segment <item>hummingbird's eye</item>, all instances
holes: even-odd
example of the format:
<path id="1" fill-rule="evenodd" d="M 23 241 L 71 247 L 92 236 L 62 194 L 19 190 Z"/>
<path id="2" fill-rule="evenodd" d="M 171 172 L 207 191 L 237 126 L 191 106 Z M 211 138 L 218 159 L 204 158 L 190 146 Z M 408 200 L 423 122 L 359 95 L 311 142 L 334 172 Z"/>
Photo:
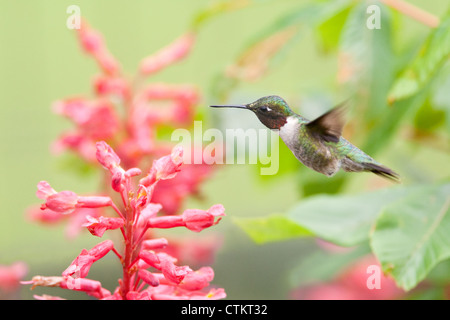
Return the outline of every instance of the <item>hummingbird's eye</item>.
<path id="1" fill-rule="evenodd" d="M 271 110 L 269 107 L 263 106 L 259 108 L 260 111 L 265 112 L 270 112 Z"/>

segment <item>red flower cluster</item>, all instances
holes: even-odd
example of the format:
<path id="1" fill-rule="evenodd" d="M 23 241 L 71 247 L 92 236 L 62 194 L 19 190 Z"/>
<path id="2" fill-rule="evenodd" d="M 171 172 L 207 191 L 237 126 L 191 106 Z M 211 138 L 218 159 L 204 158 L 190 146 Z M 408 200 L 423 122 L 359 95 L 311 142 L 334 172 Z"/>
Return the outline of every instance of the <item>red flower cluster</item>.
<path id="1" fill-rule="evenodd" d="M 161 181 L 175 178 L 182 164 L 182 148 L 174 148 L 171 154 L 154 161 L 148 173 L 136 183 L 133 178 L 143 174 L 139 168 L 124 169 L 120 164 L 122 160 L 107 143 L 102 141 L 96 143 L 96 159 L 108 171 L 112 189 L 119 194 L 122 202 L 118 207 L 110 196 L 80 196 L 70 191 L 57 192 L 44 180 L 38 184 L 37 196 L 46 201 L 40 208 L 71 216 L 77 208 L 94 209 L 111 207 L 119 217 L 99 216 L 95 217 L 87 216 L 87 222 L 83 224 L 94 236 L 102 237 L 107 230 L 119 229 L 123 236 L 124 247 L 122 251 L 116 248 L 113 241 L 105 240 L 89 250 L 84 249 L 59 277 L 50 277 L 36 276 L 22 283 L 32 284 L 32 288 L 40 286 L 58 287 L 71 290 L 82 291 L 98 299 L 218 299 L 226 297 L 223 288 L 207 288 L 215 276 L 211 267 L 203 267 L 195 271 L 187 266 L 178 266 L 176 258 L 163 250 L 169 245 L 166 238 L 147 238 L 149 229 L 183 227 L 196 232 L 199 232 L 218 223 L 225 214 L 223 205 L 215 205 L 207 210 L 189 209 L 178 215 L 157 215 L 163 207 L 155 202 L 153 198 L 155 188 Z M 102 287 L 101 282 L 87 278 L 91 266 L 111 251 L 116 254 L 123 266 L 123 276 L 119 281 L 119 286 L 112 292 Z M 48 296 L 43 296 L 38 298 L 55 298 Z"/>
<path id="2" fill-rule="evenodd" d="M 53 145 L 53 151 L 71 150 L 87 162 L 95 164 L 95 142 L 102 140 L 112 146 L 122 160 L 121 166 L 125 169 L 136 167 L 147 169 L 151 164 L 151 159 L 155 159 L 169 153 L 174 145 L 157 137 L 159 129 L 164 126 L 185 127 L 192 125 L 195 113 L 195 108 L 201 97 L 196 87 L 185 84 L 149 83 L 144 82 L 148 77 L 187 57 L 195 41 L 195 34 L 190 31 L 166 47 L 141 61 L 138 71 L 134 77 L 128 77 L 122 71 L 120 64 L 108 50 L 101 34 L 82 21 L 81 28 L 77 30 L 80 44 L 83 50 L 97 62 L 102 72 L 94 78 L 93 85 L 94 97 L 79 96 L 55 102 L 53 108 L 56 113 L 69 119 L 76 127 L 62 134 Z M 204 163 L 194 165 L 185 165 L 183 172 L 170 182 L 170 186 L 177 185 L 179 192 L 161 193 L 157 192 L 154 196 L 157 202 L 161 203 L 166 213 L 173 214 L 178 211 L 186 197 L 198 193 L 198 185 L 211 173 L 212 167 Z"/>
<path id="3" fill-rule="evenodd" d="M 153 160 L 169 153 L 174 145 L 157 137 L 161 127 L 187 127 L 192 124 L 196 105 L 200 98 L 198 90 L 193 86 L 185 84 L 144 83 L 148 77 L 181 60 L 189 54 L 195 41 L 195 32 L 189 31 L 161 50 L 142 60 L 134 77 L 129 77 L 124 74 L 120 64 L 109 51 L 101 34 L 92 28 L 83 20 L 77 32 L 80 45 L 84 52 L 96 61 L 101 73 L 96 76 L 92 84 L 94 93 L 93 97 L 78 96 L 55 102 L 53 108 L 56 113 L 67 118 L 74 124 L 74 128 L 62 134 L 53 144 L 54 152 L 70 150 L 89 163 L 96 164 L 96 142 L 102 140 L 111 145 L 120 157 L 122 170 L 113 171 L 113 190 L 118 191 L 122 175 L 130 175 L 137 174 L 126 170 L 137 167 L 148 170 Z M 57 223 L 68 219 L 67 235 L 74 238 L 81 230 L 88 214 L 91 223 L 90 232 L 102 232 L 103 227 L 95 227 L 107 223 L 116 224 L 115 220 L 94 222 L 104 214 L 101 205 L 93 211 L 86 201 L 99 199 L 85 199 L 67 191 L 57 192 L 42 183 L 40 197 L 50 199 L 43 208 L 33 207 L 28 210 L 28 217 L 33 220 L 49 224 Z M 154 202 L 162 205 L 164 213 L 172 215 L 178 213 L 187 196 L 195 196 L 199 194 L 199 186 L 212 172 L 212 165 L 202 164 L 185 164 L 183 170 L 172 179 L 161 179 L 153 193 Z"/>
<path id="4" fill-rule="evenodd" d="M 178 266 L 177 261 L 189 254 L 196 264 L 207 262 L 217 243 L 209 240 L 200 246 L 191 240 L 174 242 L 154 236 L 153 229 L 181 227 L 197 232 L 216 224 L 224 214 L 224 208 L 219 204 L 207 210 L 187 210 L 177 215 L 186 197 L 199 194 L 199 184 L 211 174 L 212 166 L 205 164 L 185 164 L 180 172 L 183 151 L 169 142 L 161 140 L 158 133 L 161 127 L 189 127 L 192 123 L 199 94 L 195 86 L 143 82 L 150 76 L 187 56 L 195 42 L 195 33 L 189 31 L 171 44 L 141 61 L 137 74 L 130 78 L 124 75 L 120 64 L 108 50 L 101 34 L 83 21 L 77 35 L 82 49 L 97 62 L 101 72 L 95 78 L 92 85 L 94 97 L 77 96 L 54 103 L 54 111 L 70 120 L 74 125 L 73 129 L 61 135 L 53 145 L 54 151 L 71 150 L 88 163 L 97 164 L 97 160 L 106 170 L 104 194 L 95 196 L 80 195 L 70 191 L 56 191 L 44 180 L 38 184 L 37 196 L 45 201 L 42 206 L 29 209 L 31 219 L 46 223 L 57 223 L 64 219 L 69 221 L 68 235 L 74 237 L 81 229 L 87 229 L 92 235 L 101 237 L 109 230 L 120 230 L 124 240 L 124 248 L 117 248 L 111 240 L 103 241 L 89 250 L 84 249 L 60 277 L 46 277 L 38 276 L 27 282 L 34 286 L 52 286 L 81 291 L 100 299 L 160 299 L 221 298 L 225 296 L 223 289 L 206 289 L 214 275 L 212 268 L 203 267 L 196 271 L 186 266 Z M 110 252 L 117 254 L 123 267 L 123 277 L 119 281 L 119 285 L 112 293 L 102 287 L 100 282 L 87 278 L 91 265 Z M 113 209 L 117 216 L 113 217 L 105 211 Z M 37 298 L 50 299 L 54 297 L 45 295 Z M 148 172 L 138 181 L 143 172 Z"/>

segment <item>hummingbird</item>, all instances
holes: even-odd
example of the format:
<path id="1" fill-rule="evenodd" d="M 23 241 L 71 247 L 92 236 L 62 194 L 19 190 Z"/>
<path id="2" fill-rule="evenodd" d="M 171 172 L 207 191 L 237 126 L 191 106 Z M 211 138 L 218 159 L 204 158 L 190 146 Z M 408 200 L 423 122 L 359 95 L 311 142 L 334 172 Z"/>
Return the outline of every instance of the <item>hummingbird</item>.
<path id="1" fill-rule="evenodd" d="M 345 123 L 344 118 L 345 107 L 341 104 L 311 121 L 292 111 L 284 99 L 275 95 L 271 95 L 259 99 L 251 103 L 243 105 L 212 105 L 213 108 L 238 108 L 250 110 L 255 113 L 258 118 L 267 128 L 277 131 L 281 139 L 301 163 L 310 168 L 329 177 L 333 176 L 341 169 L 348 172 L 371 172 L 388 179 L 399 182 L 399 175 L 390 169 L 376 161 L 361 150 L 342 137 L 342 131 Z"/>

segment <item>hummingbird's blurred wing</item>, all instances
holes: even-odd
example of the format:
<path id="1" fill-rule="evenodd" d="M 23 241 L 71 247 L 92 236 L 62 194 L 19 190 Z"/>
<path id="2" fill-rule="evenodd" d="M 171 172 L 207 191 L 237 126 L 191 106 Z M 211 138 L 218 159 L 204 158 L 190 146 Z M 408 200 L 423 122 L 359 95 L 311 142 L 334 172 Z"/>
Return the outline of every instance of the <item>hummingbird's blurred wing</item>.
<path id="1" fill-rule="evenodd" d="M 345 113 L 344 102 L 336 107 L 319 117 L 311 121 L 305 125 L 306 129 L 311 135 L 319 140 L 330 142 L 339 142 L 345 122 L 344 115 Z"/>

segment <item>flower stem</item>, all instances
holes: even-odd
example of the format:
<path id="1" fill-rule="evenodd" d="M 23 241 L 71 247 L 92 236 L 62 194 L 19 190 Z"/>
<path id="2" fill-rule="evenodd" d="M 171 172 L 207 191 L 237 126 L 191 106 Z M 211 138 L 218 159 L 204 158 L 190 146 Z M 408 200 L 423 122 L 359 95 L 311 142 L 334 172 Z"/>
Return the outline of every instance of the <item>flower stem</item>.
<path id="1" fill-rule="evenodd" d="M 121 212 L 113 202 L 111 205 L 111 206 L 118 214 L 121 218 L 125 220 L 125 218 Z"/>
<path id="2" fill-rule="evenodd" d="M 122 256 L 113 246 L 112 250 L 118 257 L 122 262 Z"/>
<path id="3" fill-rule="evenodd" d="M 125 234 L 127 235 L 125 243 L 125 249 L 124 258 L 122 263 L 123 271 L 123 281 L 121 289 L 121 294 L 123 299 L 125 300 L 126 296 L 130 289 L 131 281 L 131 267 L 133 252 L 132 247 L 133 249 L 133 239 L 132 232 L 133 228 L 131 220 L 129 215 L 127 215 L 126 225 L 125 230 Z"/>

